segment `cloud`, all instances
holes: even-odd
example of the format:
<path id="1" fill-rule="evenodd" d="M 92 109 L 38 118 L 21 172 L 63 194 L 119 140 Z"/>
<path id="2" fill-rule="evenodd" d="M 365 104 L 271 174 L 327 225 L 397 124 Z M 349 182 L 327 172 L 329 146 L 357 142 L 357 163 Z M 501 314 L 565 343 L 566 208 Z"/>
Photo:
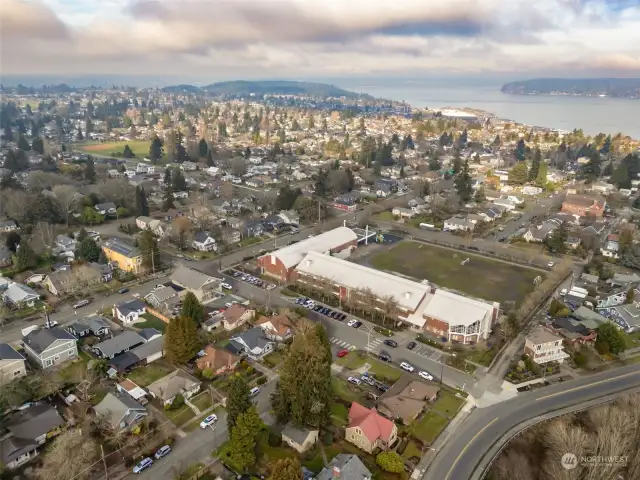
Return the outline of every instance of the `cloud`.
<path id="1" fill-rule="evenodd" d="M 244 76 L 322 76 L 329 72 L 342 74 L 440 72 L 526 72 L 575 70 L 612 69 L 612 73 L 640 71 L 640 7 L 631 0 L 436 0 L 325 0 L 321 3 L 302 0 L 3 0 L 0 18 L 2 27 L 0 53 L 2 71 L 10 74 L 33 73 L 92 73 L 200 75 L 213 79 L 238 73 Z"/>

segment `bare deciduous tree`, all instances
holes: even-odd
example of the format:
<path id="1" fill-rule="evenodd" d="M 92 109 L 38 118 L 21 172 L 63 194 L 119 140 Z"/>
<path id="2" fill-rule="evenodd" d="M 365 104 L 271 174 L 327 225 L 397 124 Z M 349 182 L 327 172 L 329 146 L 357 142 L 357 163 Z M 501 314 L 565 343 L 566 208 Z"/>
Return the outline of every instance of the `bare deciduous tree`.
<path id="1" fill-rule="evenodd" d="M 69 226 L 69 217 L 71 213 L 77 205 L 77 191 L 75 188 L 68 185 L 55 185 L 52 190 L 54 194 L 56 199 L 65 215 L 67 226 Z"/>
<path id="2" fill-rule="evenodd" d="M 517 451 L 510 451 L 499 457 L 493 467 L 493 471 L 495 474 L 497 480 L 537 480 L 533 473 L 533 469 L 526 455 Z"/>
<path id="3" fill-rule="evenodd" d="M 81 430 L 67 430 L 54 439 L 50 447 L 42 458 L 42 466 L 36 470 L 36 478 L 44 480 L 63 480 L 89 478 L 90 466 L 98 459 L 98 447 L 93 439 L 84 435 Z"/>

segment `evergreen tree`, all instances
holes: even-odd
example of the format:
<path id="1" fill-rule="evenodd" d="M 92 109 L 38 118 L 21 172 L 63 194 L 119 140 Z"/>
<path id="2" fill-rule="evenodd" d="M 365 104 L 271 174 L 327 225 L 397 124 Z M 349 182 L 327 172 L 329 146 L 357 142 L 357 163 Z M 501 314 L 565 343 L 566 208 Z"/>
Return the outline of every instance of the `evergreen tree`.
<path id="1" fill-rule="evenodd" d="M 472 179 L 470 174 L 468 160 L 465 162 L 459 175 L 455 178 L 454 183 L 457 192 L 460 198 L 461 203 L 467 203 L 471 199 L 472 193 Z"/>
<path id="2" fill-rule="evenodd" d="M 85 180 L 86 180 L 90 183 L 95 183 L 96 178 L 96 174 L 95 165 L 92 157 L 90 156 L 89 156 L 86 163 L 85 168 L 84 174 Z"/>
<path id="3" fill-rule="evenodd" d="M 179 316 L 171 319 L 164 335 L 164 350 L 167 357 L 170 361 L 176 364 L 185 364 L 195 356 L 200 347 L 196 325 L 189 317 Z"/>
<path id="4" fill-rule="evenodd" d="M 440 160 L 439 162 L 439 157 L 437 151 L 434 151 L 429 160 L 429 170 L 434 171 L 439 171 L 442 167 Z"/>
<path id="5" fill-rule="evenodd" d="M 175 137 L 175 161 L 178 163 L 182 163 L 189 160 L 189 158 L 187 154 L 186 149 L 183 144 L 183 140 L 184 138 L 183 134 L 179 131 L 177 131 Z"/>
<path id="6" fill-rule="evenodd" d="M 76 137 L 78 141 L 80 141 L 84 140 L 84 136 L 82 131 L 81 128 L 78 128 L 77 134 Z"/>
<path id="7" fill-rule="evenodd" d="M 150 159 L 153 164 L 157 164 L 164 154 L 163 144 L 159 137 L 156 134 L 152 140 L 150 145 L 149 152 Z"/>
<path id="8" fill-rule="evenodd" d="M 14 137 L 13 132 L 10 126 L 5 124 L 3 137 L 5 141 L 10 142 L 14 141 Z"/>
<path id="9" fill-rule="evenodd" d="M 453 167 L 453 175 L 457 174 L 461 171 L 462 165 L 462 160 L 460 154 L 460 152 L 457 148 L 454 153 L 453 164 L 452 169 Z"/>
<path id="10" fill-rule="evenodd" d="M 189 318 L 197 324 L 201 324 L 204 319 L 204 309 L 203 305 L 199 302 L 196 296 L 192 292 L 188 292 L 183 299 L 181 315 Z"/>
<path id="11" fill-rule="evenodd" d="M 521 162 L 512 167 L 508 174 L 509 183 L 514 184 L 518 184 L 522 185 L 527 181 L 528 177 L 528 168 L 525 162 Z"/>
<path id="12" fill-rule="evenodd" d="M 495 146 L 500 146 L 502 142 L 500 136 L 498 135 L 497 134 L 493 142 L 494 147 Z"/>
<path id="13" fill-rule="evenodd" d="M 587 181 L 592 181 L 599 177 L 601 170 L 601 158 L 600 154 L 596 149 L 591 153 L 589 162 L 584 167 L 584 174 Z"/>
<path id="14" fill-rule="evenodd" d="M 292 131 L 296 131 L 300 130 L 300 127 L 296 119 L 293 119 L 291 126 Z"/>
<path id="15" fill-rule="evenodd" d="M 75 254 L 77 259 L 83 260 L 87 262 L 96 262 L 99 260 L 101 251 L 100 247 L 97 244 L 91 237 L 86 237 L 77 246 Z"/>
<path id="16" fill-rule="evenodd" d="M 229 456 L 231 463 L 242 471 L 244 471 L 249 467 L 254 465 L 256 461 L 256 447 L 260 431 L 263 429 L 264 425 L 254 406 L 251 409 L 239 415 L 236 424 L 231 431 L 230 440 Z"/>
<path id="17" fill-rule="evenodd" d="M 611 177 L 611 182 L 619 188 L 627 189 L 631 189 L 631 180 L 628 169 L 624 161 L 616 167 Z"/>
<path id="18" fill-rule="evenodd" d="M 135 157 L 135 155 L 131 148 L 130 148 L 128 144 L 127 144 L 124 146 L 123 155 L 124 158 L 131 158 Z"/>
<path id="19" fill-rule="evenodd" d="M 40 154 L 44 154 L 44 143 L 42 138 L 38 137 L 37 137 L 33 139 L 31 149 L 32 147 L 32 150 Z"/>
<path id="20" fill-rule="evenodd" d="M 24 135 L 20 134 L 18 138 L 17 145 L 18 149 L 22 150 L 23 151 L 29 151 L 31 147 L 30 146 Z"/>
<path id="21" fill-rule="evenodd" d="M 171 185 L 170 185 L 166 187 L 165 196 L 162 208 L 164 212 L 174 208 L 175 208 L 174 198 L 172 189 Z"/>
<path id="22" fill-rule="evenodd" d="M 601 148 L 600 149 L 600 153 L 604 155 L 608 155 L 609 154 L 611 150 L 612 142 L 611 135 L 608 135 L 605 140 Z"/>
<path id="23" fill-rule="evenodd" d="M 531 166 L 528 173 L 528 177 L 529 181 L 533 181 L 537 178 L 540 167 L 542 160 L 541 152 L 539 148 L 536 148 L 533 156 Z"/>
<path id="24" fill-rule="evenodd" d="M 540 165 L 535 181 L 536 186 L 540 187 L 541 188 L 545 188 L 547 184 L 547 175 L 548 167 L 546 163 L 544 162 L 543 161 Z"/>
<path id="25" fill-rule="evenodd" d="M 276 461 L 270 466 L 270 474 L 267 480 L 300 480 L 302 477 L 301 465 L 299 460 L 295 455 L 287 458 L 283 458 Z"/>
<path id="26" fill-rule="evenodd" d="M 215 163 L 213 158 L 213 154 L 211 150 L 208 150 L 206 157 L 206 162 L 207 166 L 212 167 L 210 166 L 215 166 Z"/>
<path id="27" fill-rule="evenodd" d="M 462 133 L 458 139 L 458 149 L 462 149 L 466 148 L 468 140 L 468 132 L 466 128 L 465 128 Z"/>
<path id="28" fill-rule="evenodd" d="M 164 177 L 163 182 L 165 187 L 169 186 L 172 184 L 172 180 L 171 179 L 172 175 L 171 168 L 169 167 L 167 167 L 164 172 Z"/>
<path id="29" fill-rule="evenodd" d="M 199 156 L 202 158 L 206 158 L 209 151 L 209 147 L 206 140 L 202 137 L 199 142 L 198 147 Z"/>
<path id="30" fill-rule="evenodd" d="M 171 184 L 173 192 L 178 192 L 187 190 L 186 180 L 183 174 L 180 169 L 175 168 L 171 175 Z"/>
<path id="31" fill-rule="evenodd" d="M 38 262 L 38 258 L 37 256 L 31 247 L 26 241 L 22 241 L 19 245 L 18 251 L 15 257 L 15 266 L 18 271 L 23 271 L 36 266 Z"/>
<path id="32" fill-rule="evenodd" d="M 227 400 L 226 405 L 228 430 L 231 431 L 235 425 L 238 417 L 250 409 L 252 405 L 250 398 L 250 390 L 248 385 L 243 377 L 234 375 L 229 382 L 227 389 Z"/>
<path id="33" fill-rule="evenodd" d="M 481 187 L 476 190 L 474 197 L 474 201 L 478 204 L 481 204 L 485 202 L 486 198 L 485 196 L 484 189 Z"/>
<path id="34" fill-rule="evenodd" d="M 514 155 L 518 161 L 524 161 L 526 156 L 526 146 L 525 142 L 523 138 L 522 138 L 517 141 L 516 148 L 515 147 Z"/>
<path id="35" fill-rule="evenodd" d="M 149 216 L 149 208 L 144 187 L 140 186 L 137 186 L 135 191 L 136 201 L 136 210 L 140 216 Z"/>
<path id="36" fill-rule="evenodd" d="M 155 271 L 160 265 L 160 254 L 156 238 L 154 236 L 151 230 L 145 229 L 140 234 L 138 238 L 138 248 L 142 257 L 142 264 L 147 270 Z"/>

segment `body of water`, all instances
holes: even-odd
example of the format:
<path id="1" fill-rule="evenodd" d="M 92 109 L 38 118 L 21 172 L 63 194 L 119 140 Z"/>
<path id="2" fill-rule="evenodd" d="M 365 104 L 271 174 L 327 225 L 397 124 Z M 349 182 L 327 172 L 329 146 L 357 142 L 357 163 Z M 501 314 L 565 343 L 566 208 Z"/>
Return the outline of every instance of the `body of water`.
<path id="1" fill-rule="evenodd" d="M 414 107 L 435 109 L 446 107 L 459 108 L 468 107 L 493 113 L 499 117 L 530 125 L 552 128 L 569 131 L 579 127 L 587 134 L 594 135 L 600 132 L 613 135 L 620 132 L 640 140 L 640 100 L 592 97 L 546 96 L 525 96 L 502 94 L 499 89 L 504 82 L 481 80 L 476 81 L 455 79 L 443 79 L 424 81 L 378 79 L 366 80 L 337 79 L 332 83 L 349 90 L 367 93 L 373 96 L 408 102 Z"/>

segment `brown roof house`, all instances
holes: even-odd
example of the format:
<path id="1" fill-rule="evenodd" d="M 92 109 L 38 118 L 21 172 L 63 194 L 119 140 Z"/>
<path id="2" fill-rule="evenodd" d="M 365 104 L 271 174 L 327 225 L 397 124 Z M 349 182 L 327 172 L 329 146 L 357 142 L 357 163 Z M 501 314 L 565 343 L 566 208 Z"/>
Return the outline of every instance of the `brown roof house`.
<path id="1" fill-rule="evenodd" d="M 198 393 L 201 387 L 201 382 L 183 370 L 177 369 L 164 377 L 151 384 L 147 388 L 154 398 L 161 400 L 165 406 L 172 404 L 177 395 L 182 395 L 186 400 Z"/>
<path id="2" fill-rule="evenodd" d="M 196 360 L 197 368 L 203 371 L 207 369 L 211 369 L 215 375 L 220 375 L 228 371 L 233 371 L 238 365 L 241 359 L 239 356 L 237 356 L 225 349 L 217 348 L 208 344 L 204 349 L 204 355 Z"/>
<path id="3" fill-rule="evenodd" d="M 414 420 L 425 410 L 429 403 L 435 401 L 440 388 L 434 385 L 430 385 L 414 379 L 409 375 L 404 375 L 388 390 L 384 394 L 380 396 L 377 402 L 378 410 L 387 417 L 399 419 L 407 426 Z"/>
<path id="4" fill-rule="evenodd" d="M 353 401 L 349 413 L 349 423 L 345 431 L 345 439 L 371 455 L 376 449 L 386 450 L 392 446 L 397 439 L 397 428 L 395 423 L 379 414 L 375 408 L 369 409 Z"/>
<path id="5" fill-rule="evenodd" d="M 261 316 L 255 323 L 255 325 L 261 327 L 267 337 L 277 341 L 283 341 L 292 336 L 293 330 L 293 326 L 291 320 L 285 315 L 276 315 L 269 317 Z"/>
<path id="6" fill-rule="evenodd" d="M 238 304 L 234 304 L 223 312 L 223 327 L 227 330 L 233 330 L 252 320 L 255 316 L 255 310 L 248 309 Z"/>
<path id="7" fill-rule="evenodd" d="M 282 440 L 299 453 L 303 453 L 311 448 L 318 440 L 319 430 L 315 429 L 301 429 L 289 423 L 282 432 Z"/>
<path id="8" fill-rule="evenodd" d="M 582 217 L 591 216 L 598 217 L 602 217 L 603 215 L 606 204 L 606 200 L 602 198 L 590 197 L 591 196 L 572 194 L 567 194 L 563 202 L 561 211 Z"/>

